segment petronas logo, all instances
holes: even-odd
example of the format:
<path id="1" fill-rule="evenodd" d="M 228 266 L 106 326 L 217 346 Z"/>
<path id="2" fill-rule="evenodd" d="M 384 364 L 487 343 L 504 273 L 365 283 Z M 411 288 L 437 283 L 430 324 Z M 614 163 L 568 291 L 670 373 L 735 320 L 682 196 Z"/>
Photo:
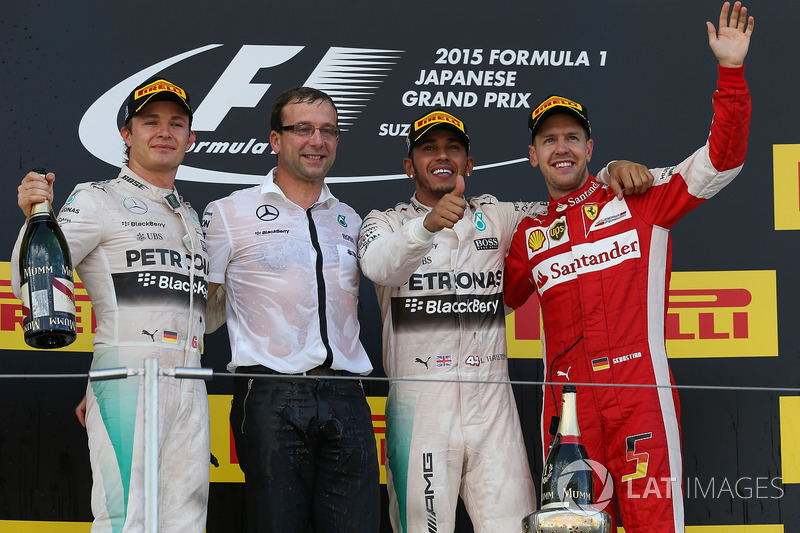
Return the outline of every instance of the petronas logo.
<path id="1" fill-rule="evenodd" d="M 475 222 L 475 226 L 478 231 L 483 231 L 485 230 L 487 226 L 483 219 L 483 213 L 477 212 L 479 213 L 475 213 L 474 222 Z"/>

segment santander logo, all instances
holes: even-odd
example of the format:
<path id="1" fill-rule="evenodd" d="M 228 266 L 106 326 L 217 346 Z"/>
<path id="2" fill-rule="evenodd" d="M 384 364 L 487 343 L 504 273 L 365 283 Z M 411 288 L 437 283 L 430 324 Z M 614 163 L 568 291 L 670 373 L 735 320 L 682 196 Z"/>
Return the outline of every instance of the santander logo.
<path id="1" fill-rule="evenodd" d="M 641 257 L 641 248 L 637 231 L 633 229 L 623 233 L 594 242 L 584 243 L 573 246 L 570 251 L 544 259 L 532 269 L 540 295 L 553 286 L 575 279 L 581 274 L 598 271 L 614 267 L 630 259 Z"/>

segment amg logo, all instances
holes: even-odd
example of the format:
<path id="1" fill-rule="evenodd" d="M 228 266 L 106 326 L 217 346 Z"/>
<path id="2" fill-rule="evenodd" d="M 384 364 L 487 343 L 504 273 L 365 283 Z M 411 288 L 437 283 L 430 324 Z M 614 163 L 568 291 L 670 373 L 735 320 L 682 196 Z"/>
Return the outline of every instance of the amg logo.
<path id="1" fill-rule="evenodd" d="M 474 242 L 477 250 L 497 250 L 499 247 L 499 243 L 497 238 L 483 238 L 479 239 L 475 239 Z"/>
<path id="2" fill-rule="evenodd" d="M 428 528 L 427 529 L 428 533 L 436 533 L 438 530 L 436 518 L 436 514 L 434 508 L 434 499 L 435 495 L 432 485 L 432 481 L 434 474 L 433 453 L 427 452 L 422 456 L 423 477 L 426 483 L 424 494 Z"/>

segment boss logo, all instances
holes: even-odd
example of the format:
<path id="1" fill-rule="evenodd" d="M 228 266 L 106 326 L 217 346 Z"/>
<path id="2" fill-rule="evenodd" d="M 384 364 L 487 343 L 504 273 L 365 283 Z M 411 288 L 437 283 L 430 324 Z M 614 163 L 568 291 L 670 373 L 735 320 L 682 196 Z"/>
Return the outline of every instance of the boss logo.
<path id="1" fill-rule="evenodd" d="M 483 238 L 479 239 L 476 239 L 473 241 L 477 250 L 497 250 L 499 247 L 499 243 L 497 238 Z"/>

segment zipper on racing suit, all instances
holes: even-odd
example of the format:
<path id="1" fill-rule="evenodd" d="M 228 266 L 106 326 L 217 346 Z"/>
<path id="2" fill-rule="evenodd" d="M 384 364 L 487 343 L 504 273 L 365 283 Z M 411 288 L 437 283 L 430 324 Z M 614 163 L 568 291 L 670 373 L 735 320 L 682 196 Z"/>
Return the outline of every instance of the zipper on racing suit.
<path id="1" fill-rule="evenodd" d="M 556 435 L 560 420 L 560 415 L 555 394 L 555 386 L 551 379 L 553 367 L 559 358 L 565 355 L 575 347 L 583 338 L 583 334 L 581 334 L 577 340 L 568 348 L 563 352 L 554 357 L 549 366 L 547 374 L 547 379 L 550 383 L 551 394 L 553 399 L 554 408 L 557 413 L 552 417 L 548 433 L 553 436 Z M 551 448 L 554 441 L 551 439 Z"/>

